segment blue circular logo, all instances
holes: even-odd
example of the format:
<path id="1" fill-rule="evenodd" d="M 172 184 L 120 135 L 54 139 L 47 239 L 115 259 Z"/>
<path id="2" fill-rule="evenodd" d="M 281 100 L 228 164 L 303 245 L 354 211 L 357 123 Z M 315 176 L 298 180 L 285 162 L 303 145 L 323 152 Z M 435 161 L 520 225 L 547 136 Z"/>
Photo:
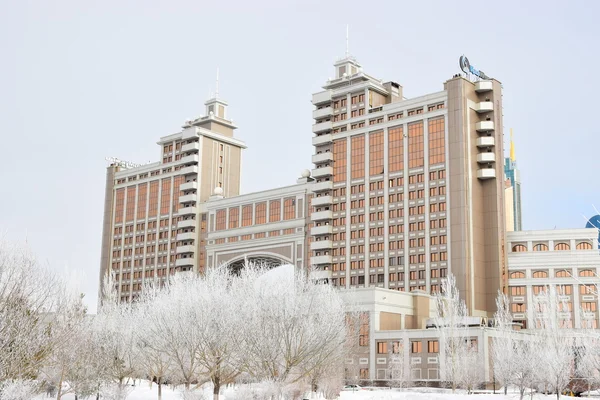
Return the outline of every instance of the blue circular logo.
<path id="1" fill-rule="evenodd" d="M 468 59 L 466 56 L 462 55 L 459 60 L 459 65 L 463 72 L 468 73 L 470 73 L 470 64 Z"/>

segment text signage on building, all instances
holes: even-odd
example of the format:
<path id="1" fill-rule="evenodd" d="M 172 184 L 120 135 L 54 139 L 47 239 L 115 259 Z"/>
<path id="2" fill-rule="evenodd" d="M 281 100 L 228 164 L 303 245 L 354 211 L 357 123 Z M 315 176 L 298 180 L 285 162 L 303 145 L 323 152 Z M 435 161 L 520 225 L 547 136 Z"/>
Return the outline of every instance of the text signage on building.
<path id="1" fill-rule="evenodd" d="M 111 164 L 115 164 L 120 166 L 124 168 L 134 168 L 142 166 L 143 164 L 132 163 L 132 162 L 121 160 L 115 157 L 105 157 L 105 160 L 110 162 Z"/>
<path id="2" fill-rule="evenodd" d="M 482 79 L 491 79 L 484 72 L 477 69 L 472 66 L 466 56 L 462 55 L 459 59 L 459 65 L 463 72 L 468 73 L 470 73 Z"/>

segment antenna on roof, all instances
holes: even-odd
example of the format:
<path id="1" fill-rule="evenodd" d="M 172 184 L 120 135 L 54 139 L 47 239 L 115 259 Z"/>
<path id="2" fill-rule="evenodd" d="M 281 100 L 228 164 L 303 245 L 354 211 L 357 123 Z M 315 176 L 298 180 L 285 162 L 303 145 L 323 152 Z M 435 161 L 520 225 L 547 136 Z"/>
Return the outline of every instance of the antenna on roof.
<path id="1" fill-rule="evenodd" d="M 216 81 L 216 87 L 215 98 L 218 98 L 219 92 L 219 69 L 217 66 Z"/>
<path id="2" fill-rule="evenodd" d="M 346 58 L 348 58 L 349 54 L 349 26 L 347 23 L 346 30 Z"/>

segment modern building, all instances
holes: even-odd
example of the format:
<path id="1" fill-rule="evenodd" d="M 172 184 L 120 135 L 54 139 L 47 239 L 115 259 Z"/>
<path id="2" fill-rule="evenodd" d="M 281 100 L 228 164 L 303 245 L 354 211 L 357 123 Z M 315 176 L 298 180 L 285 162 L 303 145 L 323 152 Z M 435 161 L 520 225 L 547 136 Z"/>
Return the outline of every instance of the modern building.
<path id="1" fill-rule="evenodd" d="M 504 201 L 502 119 L 501 83 L 493 79 L 474 82 L 458 74 L 444 83 L 442 91 L 408 99 L 404 98 L 401 85 L 392 81 L 384 82 L 366 73 L 354 57 L 346 57 L 335 63 L 335 77 L 323 86 L 324 91 L 313 94 L 313 112 L 314 178 L 311 220 L 319 233 L 311 232 L 311 263 L 318 269 L 331 271 L 331 284 L 344 288 L 378 287 L 410 292 L 417 289 L 434 294 L 439 288 L 440 280 L 452 269 L 469 311 L 474 315 L 486 315 L 494 311 L 496 294 L 501 285 L 501 274 L 505 260 L 504 238 L 505 234 Z"/>
<path id="2" fill-rule="evenodd" d="M 532 308 L 533 297 L 548 286 L 555 286 L 561 293 L 572 315 L 571 326 L 575 328 L 598 327 L 598 290 L 600 267 L 600 254 L 598 248 L 598 229 L 592 227 L 586 229 L 573 229 L 508 232 L 507 237 L 508 249 L 508 292 L 515 321 L 521 322 L 526 329 Z"/>
<path id="3" fill-rule="evenodd" d="M 506 231 L 522 231 L 521 188 L 520 171 L 517 167 L 512 129 L 510 130 L 510 156 L 505 159 L 504 167 L 505 181 L 505 202 L 506 224 Z"/>
<path id="4" fill-rule="evenodd" d="M 216 190 L 225 197 L 240 195 L 241 152 L 246 147 L 243 142 L 234 137 L 235 126 L 227 115 L 227 103 L 215 97 L 206 102 L 206 116 L 186 122 L 179 132 L 163 137 L 159 141 L 160 161 L 142 166 L 114 160 L 107 169 L 100 272 L 100 283 L 109 272 L 113 274 L 121 300 L 126 301 L 134 298 L 140 293 L 145 280 L 163 281 L 170 275 L 178 271 L 203 271 L 205 267 L 205 238 L 207 227 L 206 214 L 201 213 L 201 207 Z"/>
<path id="5" fill-rule="evenodd" d="M 325 83 L 323 91 L 313 94 L 313 169 L 297 185 L 239 196 L 242 142 L 234 137 L 235 127 L 227 116 L 227 103 L 215 97 L 206 103 L 206 117 L 186 122 L 181 131 L 160 139 L 161 162 L 128 169 L 115 162 L 107 172 L 101 275 L 113 271 L 123 300 L 137 296 L 146 279 L 164 279 L 175 271 L 199 270 L 225 262 L 237 263 L 249 257 L 273 263 L 292 263 L 300 268 L 312 267 L 314 274 L 340 288 L 387 288 L 402 291 L 438 292 L 441 280 L 451 269 L 471 314 L 486 317 L 495 311 L 495 299 L 506 263 L 504 199 L 501 84 L 494 79 L 473 81 L 457 74 L 443 84 L 442 90 L 407 100 L 400 85 L 392 81 L 384 82 L 366 73 L 353 57 L 348 56 L 334 63 L 335 78 Z"/>

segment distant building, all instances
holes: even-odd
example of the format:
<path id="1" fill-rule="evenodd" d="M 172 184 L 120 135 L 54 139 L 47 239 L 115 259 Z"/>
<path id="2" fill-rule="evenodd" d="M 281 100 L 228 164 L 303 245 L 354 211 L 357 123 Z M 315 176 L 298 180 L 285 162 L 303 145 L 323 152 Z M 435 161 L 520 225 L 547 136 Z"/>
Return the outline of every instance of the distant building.
<path id="1" fill-rule="evenodd" d="M 517 168 L 515 153 L 515 148 L 511 128 L 510 145 L 510 156 L 505 158 L 504 173 L 506 178 L 505 185 L 505 205 L 506 231 L 522 231 L 521 194 L 521 187 L 520 172 Z"/>
<path id="2" fill-rule="evenodd" d="M 572 313 L 572 327 L 580 329 L 585 322 L 587 326 L 598 327 L 598 310 L 600 305 L 596 286 L 600 272 L 600 254 L 598 250 L 598 232 L 596 228 L 584 229 L 547 230 L 512 232 L 507 232 L 508 256 L 508 293 L 511 303 L 511 309 L 515 321 L 521 322 L 526 327 L 534 296 L 548 286 L 553 285 L 564 294 L 568 306 Z"/>

